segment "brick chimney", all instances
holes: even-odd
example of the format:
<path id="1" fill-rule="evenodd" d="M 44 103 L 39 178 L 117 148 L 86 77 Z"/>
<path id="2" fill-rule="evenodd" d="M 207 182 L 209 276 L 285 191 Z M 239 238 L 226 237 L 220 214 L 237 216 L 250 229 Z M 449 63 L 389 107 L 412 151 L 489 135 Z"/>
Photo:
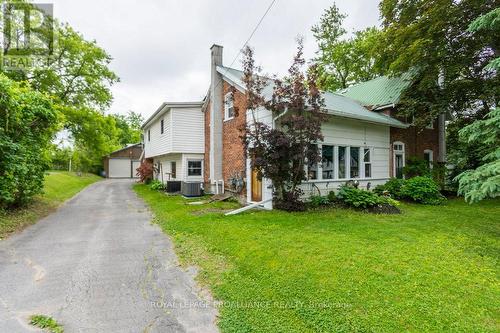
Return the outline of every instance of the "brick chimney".
<path id="1" fill-rule="evenodd" d="M 217 70 L 217 66 L 223 66 L 223 47 L 215 44 L 210 48 L 211 52 L 211 68 L 210 103 L 210 156 L 209 160 L 210 166 L 210 182 L 212 183 L 222 179 L 222 135 L 223 113 L 223 90 L 222 75 Z"/>

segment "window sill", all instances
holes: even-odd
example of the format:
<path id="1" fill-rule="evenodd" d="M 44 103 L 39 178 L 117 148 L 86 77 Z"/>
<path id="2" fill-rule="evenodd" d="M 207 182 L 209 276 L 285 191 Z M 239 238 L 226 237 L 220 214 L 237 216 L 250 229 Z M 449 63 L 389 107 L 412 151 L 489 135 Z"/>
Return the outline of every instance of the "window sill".
<path id="1" fill-rule="evenodd" d="M 225 122 L 229 121 L 234 119 L 234 117 L 230 117 L 232 118 L 225 118 L 224 121 Z"/>

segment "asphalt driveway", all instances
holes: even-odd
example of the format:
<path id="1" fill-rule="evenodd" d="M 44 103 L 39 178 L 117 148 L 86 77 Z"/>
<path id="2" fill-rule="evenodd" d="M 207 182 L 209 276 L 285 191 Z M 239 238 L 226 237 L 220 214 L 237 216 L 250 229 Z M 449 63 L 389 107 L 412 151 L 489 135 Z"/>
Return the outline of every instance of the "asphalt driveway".
<path id="1" fill-rule="evenodd" d="M 179 267 L 171 242 L 157 226 L 151 224 L 151 216 L 145 205 L 131 190 L 131 180 L 106 180 L 91 185 L 67 202 L 56 212 L 20 233 L 0 242 L 0 332 L 34 332 L 33 328 L 27 324 L 29 315 L 43 314 L 52 316 L 65 327 L 65 332 L 212 332 L 217 331 L 215 323 L 217 312 L 206 299 L 199 296 L 201 292 L 194 282 L 194 270 L 186 271 Z"/>

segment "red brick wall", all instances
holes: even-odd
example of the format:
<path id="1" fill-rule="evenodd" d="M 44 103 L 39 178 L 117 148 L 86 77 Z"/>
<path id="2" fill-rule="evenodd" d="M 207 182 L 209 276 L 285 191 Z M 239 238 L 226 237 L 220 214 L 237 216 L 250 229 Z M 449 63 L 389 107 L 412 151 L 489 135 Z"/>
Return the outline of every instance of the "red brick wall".
<path id="1" fill-rule="evenodd" d="M 392 144 L 396 141 L 404 142 L 405 146 L 405 158 L 407 161 L 409 157 L 415 157 L 424 158 L 424 150 L 433 150 L 433 160 L 436 161 L 439 155 L 439 140 L 438 121 L 435 119 L 433 129 L 421 128 L 417 128 L 413 125 L 406 129 L 396 128 L 391 127 L 390 132 L 391 151 L 390 152 L 390 176 L 393 177 L 393 148 Z"/>
<path id="2" fill-rule="evenodd" d="M 234 89 L 234 105 L 237 113 L 234 118 L 223 123 L 223 138 L 222 173 L 224 181 L 227 185 L 229 179 L 236 175 L 237 175 L 245 179 L 246 175 L 246 160 L 244 144 L 242 143 L 241 136 L 243 134 L 242 127 L 244 127 L 246 123 L 246 96 L 242 93 Z M 231 91 L 231 86 L 226 82 L 224 82 L 223 91 L 224 95 Z M 224 108 L 220 111 L 224 114 Z"/>

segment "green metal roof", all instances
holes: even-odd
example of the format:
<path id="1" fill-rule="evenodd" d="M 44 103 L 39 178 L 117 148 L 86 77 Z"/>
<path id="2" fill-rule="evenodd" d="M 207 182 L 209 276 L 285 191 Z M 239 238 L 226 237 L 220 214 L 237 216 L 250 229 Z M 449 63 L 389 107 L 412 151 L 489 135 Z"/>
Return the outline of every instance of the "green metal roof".
<path id="1" fill-rule="evenodd" d="M 338 93 L 358 101 L 365 106 L 369 106 L 374 108 L 387 105 L 398 103 L 402 92 L 408 87 L 411 82 L 411 73 L 406 73 L 398 77 L 381 76 L 371 80 L 353 85 L 345 89 L 339 90 Z"/>
<path id="2" fill-rule="evenodd" d="M 367 109 L 354 99 L 337 93 L 327 92 L 321 92 L 325 102 L 325 107 L 328 113 L 335 116 L 360 120 L 371 123 L 380 124 L 402 128 L 408 127 L 409 126 L 395 119 L 384 114 L 378 113 Z M 243 76 L 243 72 L 232 68 L 218 66 L 216 69 L 232 83 L 237 85 L 244 90 L 245 86 L 242 80 Z M 272 97 L 273 89 L 273 81 L 269 79 L 269 84 L 264 88 L 263 93 L 264 97 L 269 99 Z"/>

